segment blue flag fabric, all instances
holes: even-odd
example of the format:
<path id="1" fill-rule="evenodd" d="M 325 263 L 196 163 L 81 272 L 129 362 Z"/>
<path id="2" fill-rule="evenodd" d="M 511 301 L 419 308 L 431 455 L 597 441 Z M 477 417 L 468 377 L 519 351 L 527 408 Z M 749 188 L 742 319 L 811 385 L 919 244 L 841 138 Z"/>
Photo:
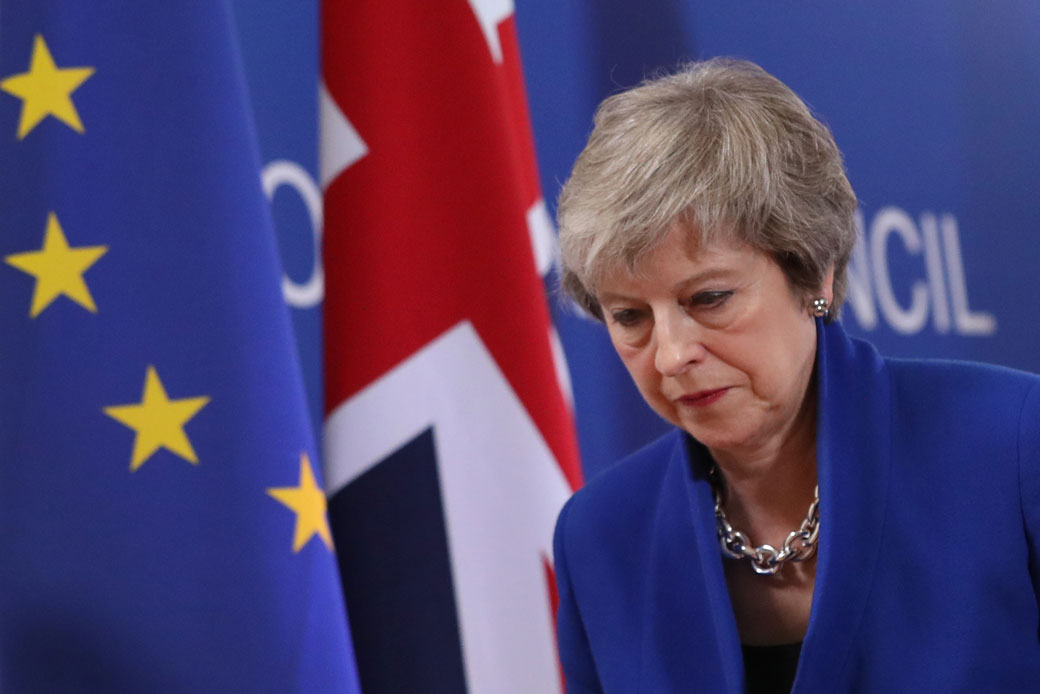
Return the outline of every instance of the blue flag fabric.
<path id="1" fill-rule="evenodd" d="M 0 8 L 0 624 L 0 691 L 357 691 L 356 675 L 294 343 L 280 291 L 278 253 L 265 197 L 230 10 L 222 2 L 130 3 L 5 1 Z"/>

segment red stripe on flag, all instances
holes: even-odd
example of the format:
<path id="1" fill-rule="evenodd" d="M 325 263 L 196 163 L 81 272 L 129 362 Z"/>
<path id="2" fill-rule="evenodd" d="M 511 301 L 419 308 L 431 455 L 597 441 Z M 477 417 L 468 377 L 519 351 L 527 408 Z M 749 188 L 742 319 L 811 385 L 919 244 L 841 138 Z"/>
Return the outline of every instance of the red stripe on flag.
<path id="1" fill-rule="evenodd" d="M 545 572 L 548 594 L 550 598 L 550 606 L 553 622 L 553 631 L 555 643 L 558 653 L 558 642 L 557 619 L 559 604 L 559 598 L 554 569 L 548 558 L 543 556 L 542 561 Z M 563 670 L 562 663 L 558 663 L 562 691 L 566 691 L 566 684 L 565 675 Z"/>
<path id="2" fill-rule="evenodd" d="M 526 209 L 542 196 L 537 171 L 533 135 L 529 114 L 515 25 L 515 16 L 512 16 L 498 27 L 503 53 L 503 64 L 500 69 L 503 86 L 503 94 L 504 114 L 510 136 L 511 155 L 518 175 L 517 180 Z"/>

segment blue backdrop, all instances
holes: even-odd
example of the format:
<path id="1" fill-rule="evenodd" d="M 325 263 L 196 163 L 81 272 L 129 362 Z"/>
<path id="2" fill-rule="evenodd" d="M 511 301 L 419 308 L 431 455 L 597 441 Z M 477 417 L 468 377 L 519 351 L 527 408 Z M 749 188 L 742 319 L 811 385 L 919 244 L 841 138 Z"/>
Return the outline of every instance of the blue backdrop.
<path id="1" fill-rule="evenodd" d="M 830 2 L 611 0 L 517 0 L 517 19 L 543 190 L 550 206 L 588 134 L 595 105 L 606 95 L 639 82 L 644 75 L 682 60 L 729 54 L 753 60 L 792 86 L 833 129 L 861 203 L 862 238 L 852 266 L 852 290 L 842 318 L 850 332 L 867 337 L 888 354 L 974 359 L 1040 372 L 1040 355 L 1035 346 L 1040 314 L 1040 245 L 1033 237 L 1040 225 L 1034 194 L 1040 166 L 1040 5 L 1022 0 L 958 1 L 912 0 L 859 3 Z M 317 10 L 315 2 L 276 0 L 260 2 L 236 2 L 241 40 L 288 281 L 288 288 L 315 421 L 320 421 L 320 293 L 317 289 L 315 229 L 320 229 L 320 212 L 313 209 L 316 181 Z M 665 426 L 642 404 L 599 325 L 557 309 L 556 315 L 571 371 L 584 467 L 588 476 L 660 433 Z"/>

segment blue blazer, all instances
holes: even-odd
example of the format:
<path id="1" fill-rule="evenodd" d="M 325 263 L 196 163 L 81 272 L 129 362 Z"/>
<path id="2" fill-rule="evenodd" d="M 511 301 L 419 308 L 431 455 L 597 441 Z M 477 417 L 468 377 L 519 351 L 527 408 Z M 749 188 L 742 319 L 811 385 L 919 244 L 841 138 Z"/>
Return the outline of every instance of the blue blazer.
<path id="1" fill-rule="evenodd" d="M 1040 692 L 1040 377 L 997 367 L 963 363 L 885 359 L 866 343 L 849 338 L 838 324 L 818 325 L 817 359 L 818 413 L 817 456 L 821 519 L 815 591 L 793 692 L 801 693 L 878 692 Z M 557 522 L 554 547 L 559 596 L 558 645 L 570 693 L 743 692 L 742 654 L 715 529 L 707 450 L 677 429 L 593 479 L 566 504 Z"/>

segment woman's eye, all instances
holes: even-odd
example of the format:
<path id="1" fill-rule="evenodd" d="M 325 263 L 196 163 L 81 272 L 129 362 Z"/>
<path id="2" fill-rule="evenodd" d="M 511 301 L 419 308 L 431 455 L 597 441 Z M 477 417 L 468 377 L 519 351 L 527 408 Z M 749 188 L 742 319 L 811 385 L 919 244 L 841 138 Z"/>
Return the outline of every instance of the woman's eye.
<path id="1" fill-rule="evenodd" d="M 724 291 L 710 291 L 700 292 L 694 295 L 690 299 L 690 305 L 696 307 L 705 307 L 712 308 L 722 305 L 734 292 L 730 290 Z"/>
<path id="2" fill-rule="evenodd" d="M 642 316 L 638 310 L 632 309 L 619 309 L 611 312 L 611 316 L 613 321 L 618 324 L 625 327 L 630 327 L 636 325 L 640 320 Z"/>

